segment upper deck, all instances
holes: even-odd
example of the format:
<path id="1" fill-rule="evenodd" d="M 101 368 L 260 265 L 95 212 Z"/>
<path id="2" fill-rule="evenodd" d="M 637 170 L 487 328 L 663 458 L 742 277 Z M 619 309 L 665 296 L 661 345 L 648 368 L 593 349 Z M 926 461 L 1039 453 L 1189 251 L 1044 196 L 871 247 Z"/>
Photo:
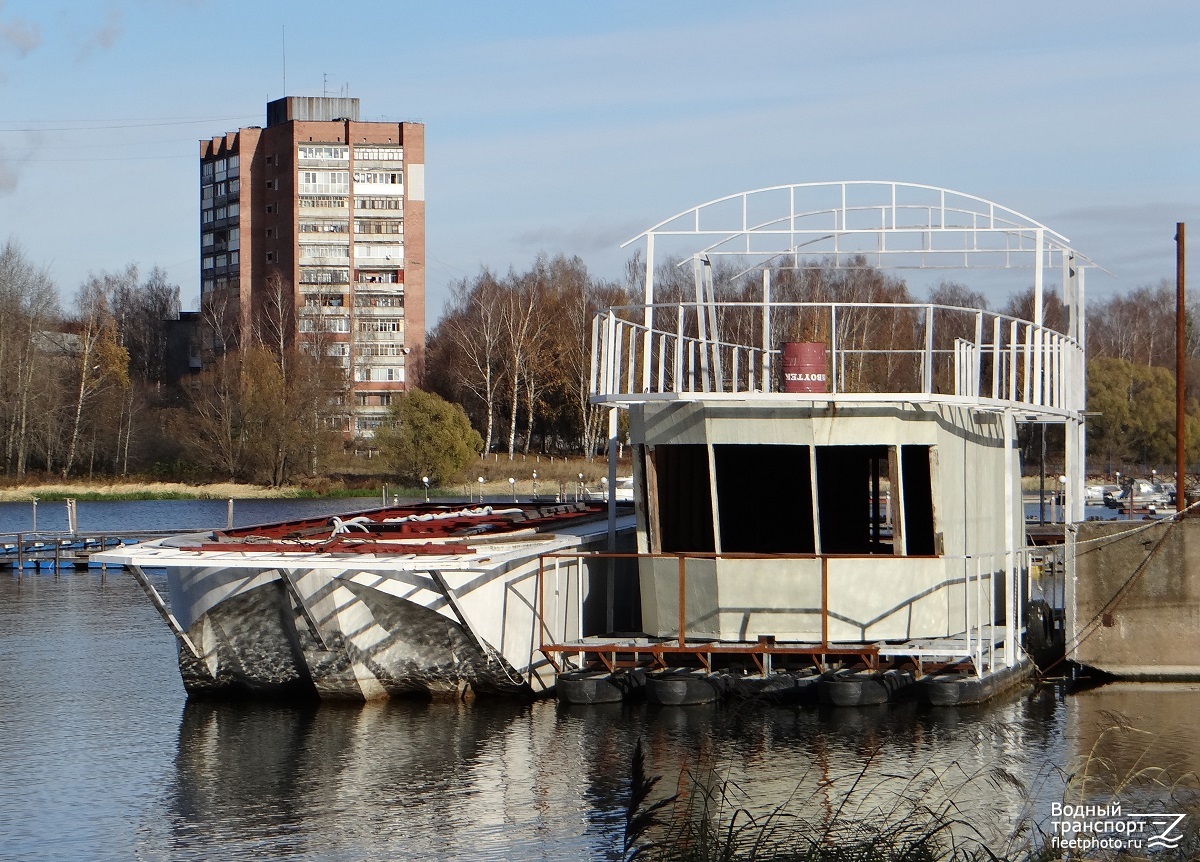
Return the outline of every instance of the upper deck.
<path id="1" fill-rule="evenodd" d="M 797 399 L 780 386 L 781 344 L 788 341 L 816 341 L 827 345 L 828 388 L 801 396 L 810 402 L 949 401 L 993 409 L 1013 409 L 1045 421 L 1062 421 L 1083 411 L 1084 341 L 1084 272 L 1095 264 L 1071 248 L 1066 238 L 1043 224 L 992 201 L 943 188 L 899 182 L 847 181 L 785 185 L 744 192 L 704 203 L 667 218 L 626 243 L 645 241 L 643 303 L 607 309 L 593 320 L 592 401 L 612 406 L 657 399 Z M 866 302 L 836 295 L 823 302 L 797 302 L 772 292 L 771 271 L 815 269 L 937 270 L 958 279 L 983 270 L 1022 272 L 1013 289 L 1034 288 L 1033 319 L 1023 320 L 984 310 L 926 303 Z M 692 296 L 656 297 L 656 269 L 665 258 L 692 269 Z M 1046 291 L 1056 289 L 1066 320 L 1055 329 L 1042 318 Z M 732 261 L 736 285 L 713 285 L 714 260 Z"/>

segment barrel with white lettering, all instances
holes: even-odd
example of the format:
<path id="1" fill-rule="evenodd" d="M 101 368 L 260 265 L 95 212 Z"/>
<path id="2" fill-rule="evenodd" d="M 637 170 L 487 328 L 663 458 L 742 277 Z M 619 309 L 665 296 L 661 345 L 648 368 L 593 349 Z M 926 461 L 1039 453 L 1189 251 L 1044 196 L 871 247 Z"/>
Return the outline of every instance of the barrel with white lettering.
<path id="1" fill-rule="evenodd" d="M 782 361 L 783 391 L 789 393 L 801 393 L 828 392 L 828 384 L 826 348 L 825 343 L 809 342 L 785 342 L 782 346 Z"/>

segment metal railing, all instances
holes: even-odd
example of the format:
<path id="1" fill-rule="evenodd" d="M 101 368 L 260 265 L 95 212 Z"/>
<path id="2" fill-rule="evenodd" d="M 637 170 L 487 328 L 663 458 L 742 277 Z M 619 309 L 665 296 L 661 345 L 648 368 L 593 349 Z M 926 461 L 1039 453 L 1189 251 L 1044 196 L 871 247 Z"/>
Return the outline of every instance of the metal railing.
<path id="1" fill-rule="evenodd" d="M 944 636 L 914 638 L 910 642 L 881 645 L 876 639 L 856 641 L 830 637 L 830 564 L 840 561 L 888 562 L 915 558 L 872 555 L 659 554 L 595 552 L 555 552 L 540 556 L 537 578 L 536 624 L 539 630 L 539 650 L 546 655 L 596 655 L 612 671 L 618 654 L 648 656 L 663 665 L 665 656 L 685 654 L 700 657 L 703 664 L 714 654 L 747 654 L 757 662 L 760 672 L 769 672 L 771 655 L 810 656 L 822 669 L 825 656 L 857 656 L 873 667 L 880 658 L 910 658 L 919 665 L 938 658 L 950 664 L 967 661 L 978 675 L 1001 664 L 1012 667 L 1017 661 L 1024 624 L 1022 577 L 1028 573 L 1032 547 L 1010 554 L 1005 552 L 920 558 L 947 562 L 946 576 L 936 586 L 936 590 L 963 588 L 961 614 L 948 619 L 947 626 L 962 626 L 961 630 Z M 717 640 L 706 634 L 689 636 L 687 610 L 689 561 L 754 560 L 819 562 L 820 600 L 819 608 L 795 608 L 795 612 L 820 614 L 819 640 L 779 642 L 774 635 L 759 636 L 757 641 Z M 586 637 L 585 595 L 605 596 L 610 608 L 614 598 L 610 560 L 678 560 L 678 626 L 676 636 L 632 639 L 605 633 Z M 1004 622 L 998 623 L 998 598 L 1004 600 Z M 881 567 L 879 578 L 887 578 L 887 572 Z M 998 660 L 998 645 L 1004 649 Z"/>
<path id="2" fill-rule="evenodd" d="M 1077 340 L 1051 328 L 988 311 L 931 304 L 896 303 L 699 302 L 612 307 L 594 317 L 591 389 L 595 401 L 610 403 L 634 401 L 658 394 L 728 393 L 739 394 L 778 392 L 779 344 L 786 341 L 817 341 L 827 345 L 830 386 L 827 393 L 804 393 L 804 399 L 846 399 L 888 396 L 942 396 L 1001 403 L 1039 412 L 1066 413 L 1082 410 L 1084 357 Z"/>

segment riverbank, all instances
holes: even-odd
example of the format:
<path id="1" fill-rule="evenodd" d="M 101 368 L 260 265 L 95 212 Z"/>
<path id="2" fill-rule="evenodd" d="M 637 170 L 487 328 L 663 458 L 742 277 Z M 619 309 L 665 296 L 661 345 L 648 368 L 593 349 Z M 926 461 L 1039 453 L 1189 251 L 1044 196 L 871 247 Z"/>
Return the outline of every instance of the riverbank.
<path id="1" fill-rule="evenodd" d="M 45 501 L 57 501 L 70 498 L 88 501 L 216 499 L 280 499 L 325 496 L 348 496 L 348 494 L 319 494 L 314 491 L 292 486 L 276 488 L 242 483 L 219 483 L 196 485 L 168 482 L 134 482 L 70 482 L 23 484 L 0 487 L 0 502 Z M 357 491 L 358 495 L 371 492 Z"/>

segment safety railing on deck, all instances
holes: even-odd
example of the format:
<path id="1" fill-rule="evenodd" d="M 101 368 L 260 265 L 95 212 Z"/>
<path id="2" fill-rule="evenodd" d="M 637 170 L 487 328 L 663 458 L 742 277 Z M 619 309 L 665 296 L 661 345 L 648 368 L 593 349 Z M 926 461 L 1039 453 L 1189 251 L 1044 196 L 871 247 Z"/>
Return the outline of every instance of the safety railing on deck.
<path id="1" fill-rule="evenodd" d="M 801 303 L 771 302 L 700 302 L 612 307 L 594 318 L 591 389 L 596 401 L 618 403 L 657 394 L 729 393 L 735 394 L 779 392 L 781 342 L 820 342 L 827 346 L 829 391 L 803 394 L 806 399 L 881 395 L 954 396 L 975 401 L 988 400 L 1054 412 L 1082 410 L 1083 353 L 1077 341 L 1049 327 L 987 311 L 930 304 L 894 303 Z"/>
<path id="2" fill-rule="evenodd" d="M 576 656 L 582 664 L 591 654 L 611 671 L 622 665 L 648 661 L 662 667 L 670 656 L 691 655 L 708 669 L 713 655 L 740 655 L 752 658 L 761 673 L 770 672 L 771 656 L 808 656 L 823 671 L 826 657 L 856 657 L 875 670 L 881 660 L 910 659 L 919 666 L 928 663 L 955 664 L 967 661 L 978 675 L 1001 664 L 1011 667 L 1018 659 L 1024 625 L 1022 580 L 1028 577 L 1031 547 L 1010 555 L 1004 552 L 931 558 L 947 562 L 946 574 L 936 589 L 963 589 L 961 613 L 948 619 L 949 634 L 885 644 L 873 639 L 856 641 L 830 637 L 830 563 L 841 561 L 868 561 L 880 563 L 879 578 L 887 578 L 886 562 L 915 558 L 854 555 L 659 554 L 593 552 L 558 552 L 541 555 L 537 578 L 538 649 L 562 670 L 557 657 Z M 797 613 L 819 613 L 820 638 L 792 642 L 778 641 L 774 635 L 759 636 L 757 641 L 714 640 L 710 635 L 697 635 L 688 618 L 689 561 L 768 560 L 776 564 L 792 561 L 820 562 L 820 607 L 793 609 Z M 613 561 L 640 563 L 654 560 L 677 560 L 677 635 L 657 638 L 618 636 L 611 632 L 615 597 Z M 590 631 L 584 606 L 586 597 L 599 597 L 608 614 L 593 612 Z M 607 615 L 607 629 L 595 631 L 596 624 Z M 996 621 L 1002 610 L 1003 622 Z"/>

